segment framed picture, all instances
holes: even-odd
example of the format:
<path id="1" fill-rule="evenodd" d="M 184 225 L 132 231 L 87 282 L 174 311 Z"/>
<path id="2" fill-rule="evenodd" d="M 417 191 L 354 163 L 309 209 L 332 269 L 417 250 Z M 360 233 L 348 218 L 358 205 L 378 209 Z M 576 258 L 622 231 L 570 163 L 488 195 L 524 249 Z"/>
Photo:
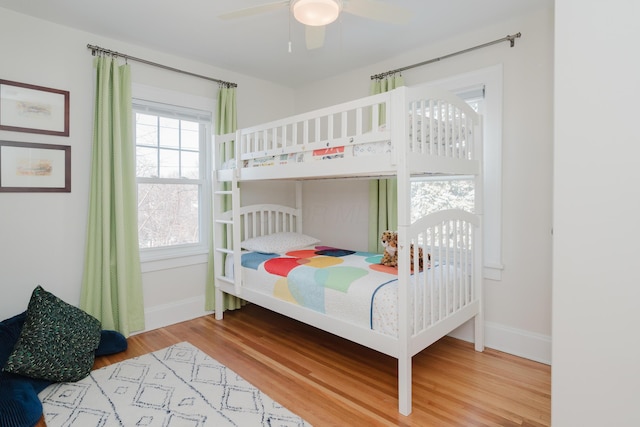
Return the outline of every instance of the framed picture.
<path id="1" fill-rule="evenodd" d="M 4 80 L 0 80 L 0 130 L 4 130 L 62 136 L 69 136 L 69 92 L 55 89 Z"/>
<path id="2" fill-rule="evenodd" d="M 71 146 L 4 141 L 0 141 L 0 192 L 71 192 Z"/>

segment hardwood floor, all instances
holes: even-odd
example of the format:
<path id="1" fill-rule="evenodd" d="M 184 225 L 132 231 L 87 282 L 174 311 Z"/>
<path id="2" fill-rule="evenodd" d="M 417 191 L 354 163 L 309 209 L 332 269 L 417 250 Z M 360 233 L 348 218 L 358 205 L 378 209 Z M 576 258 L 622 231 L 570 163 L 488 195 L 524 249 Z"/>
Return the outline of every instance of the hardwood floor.
<path id="1" fill-rule="evenodd" d="M 128 351 L 119 354 L 97 358 L 93 367 L 97 368 L 163 348 L 178 342 L 188 341 L 230 368 L 274 399 L 316 426 L 523 426 L 534 427 L 550 425 L 551 367 L 490 349 L 482 353 L 475 352 L 472 344 L 446 337 L 413 358 L 413 411 L 408 418 L 397 413 L 397 364 L 395 359 L 253 305 L 248 305 L 240 310 L 226 312 L 224 320 L 217 321 L 211 315 L 130 337 Z"/>

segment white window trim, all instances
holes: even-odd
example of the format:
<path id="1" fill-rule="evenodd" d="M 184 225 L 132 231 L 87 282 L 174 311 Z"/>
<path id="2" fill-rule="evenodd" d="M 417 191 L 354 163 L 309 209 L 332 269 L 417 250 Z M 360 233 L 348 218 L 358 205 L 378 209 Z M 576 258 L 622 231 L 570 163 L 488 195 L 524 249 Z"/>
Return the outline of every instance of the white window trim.
<path id="1" fill-rule="evenodd" d="M 485 86 L 483 125 L 484 223 L 484 277 L 493 280 L 501 280 L 504 267 L 502 260 L 502 129 L 503 107 L 503 68 L 501 64 L 427 83 L 431 85 L 437 85 L 454 92 L 463 92 L 471 87 Z"/>
<path id="2" fill-rule="evenodd" d="M 150 248 L 140 250 L 141 269 L 143 273 L 182 267 L 198 264 L 203 264 L 208 262 L 209 243 L 205 239 L 201 244 L 183 245 L 179 247 L 159 248 Z M 142 100 L 175 106 L 181 106 L 191 109 L 210 112 L 212 118 L 210 132 L 213 132 L 214 125 L 213 121 L 215 100 L 209 98 L 133 83 L 132 88 L 132 99 L 136 100 Z M 201 235 L 207 237 L 210 233 L 210 224 L 209 218 L 211 210 L 211 191 L 209 175 L 207 171 L 211 171 L 211 146 L 212 134 L 206 134 L 205 150 L 201 154 L 203 158 L 203 164 L 206 168 L 204 182 L 202 186 L 203 198 L 200 208 L 200 212 L 203 217 Z"/>

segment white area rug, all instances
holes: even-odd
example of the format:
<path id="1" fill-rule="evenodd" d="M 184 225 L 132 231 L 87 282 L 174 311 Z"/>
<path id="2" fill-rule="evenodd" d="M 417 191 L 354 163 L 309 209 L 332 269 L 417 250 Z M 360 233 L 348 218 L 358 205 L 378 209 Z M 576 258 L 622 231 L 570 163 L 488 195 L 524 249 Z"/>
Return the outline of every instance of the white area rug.
<path id="1" fill-rule="evenodd" d="M 43 405 L 47 427 L 109 427 L 113 426 L 132 427 L 142 426 L 155 427 L 246 426 L 310 426 L 305 421 L 277 403 L 232 371 L 186 341 L 152 353 L 127 360 L 94 371 L 80 382 L 52 384 L 38 395 Z"/>

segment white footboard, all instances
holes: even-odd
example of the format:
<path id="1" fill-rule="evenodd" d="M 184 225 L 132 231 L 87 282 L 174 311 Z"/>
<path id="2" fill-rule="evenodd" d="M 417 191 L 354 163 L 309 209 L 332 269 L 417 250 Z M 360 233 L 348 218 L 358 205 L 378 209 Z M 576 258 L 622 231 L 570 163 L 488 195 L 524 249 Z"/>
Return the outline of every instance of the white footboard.
<path id="1" fill-rule="evenodd" d="M 400 311 L 408 314 L 405 324 L 408 336 L 413 340 L 413 355 L 432 343 L 432 337 L 424 338 L 425 332 L 447 322 L 451 318 L 471 307 L 473 312 L 477 312 L 476 306 L 481 296 L 482 268 L 481 251 L 475 249 L 481 245 L 480 216 L 461 210 L 453 209 L 433 213 L 415 222 L 407 230 L 406 244 L 399 247 L 399 281 L 407 284 L 399 289 L 400 299 L 406 298 L 406 309 Z M 412 266 L 410 264 L 412 247 L 421 249 L 423 253 L 423 269 L 418 275 L 412 273 L 421 269 L 419 257 L 414 254 Z M 403 241 L 401 234 L 398 238 Z M 444 334 L 451 332 L 447 329 Z"/>

